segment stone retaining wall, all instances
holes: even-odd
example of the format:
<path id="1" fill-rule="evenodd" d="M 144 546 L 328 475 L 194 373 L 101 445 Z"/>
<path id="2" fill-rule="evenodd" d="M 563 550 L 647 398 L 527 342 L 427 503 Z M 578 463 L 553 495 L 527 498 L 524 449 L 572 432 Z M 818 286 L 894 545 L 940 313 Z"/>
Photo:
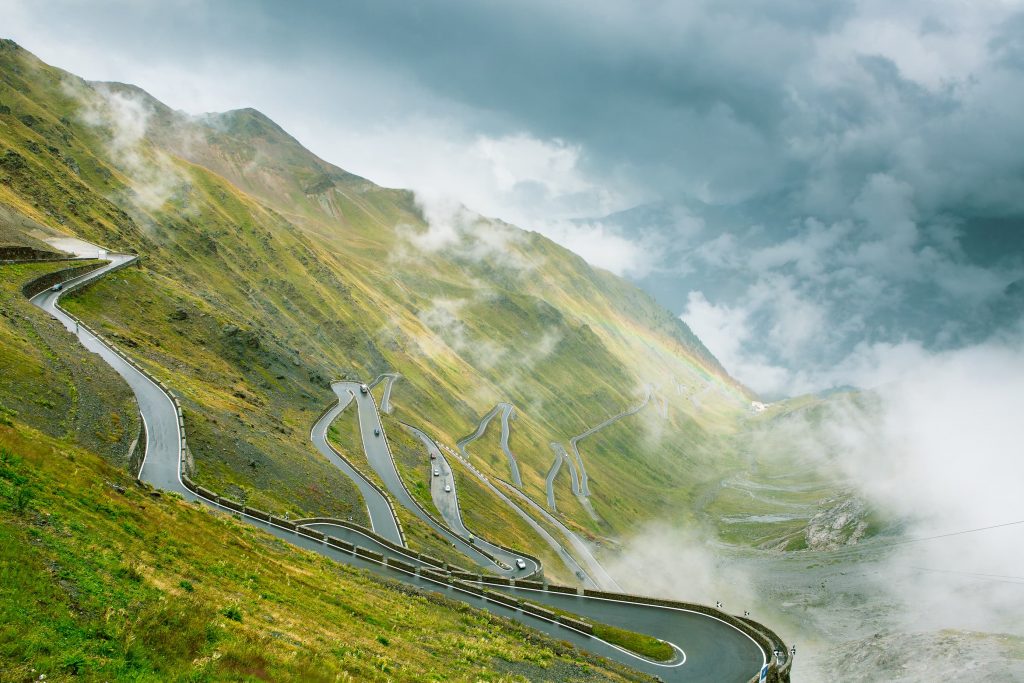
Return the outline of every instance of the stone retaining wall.
<path id="1" fill-rule="evenodd" d="M 453 585 L 460 589 L 478 596 L 483 596 L 483 589 L 479 586 L 472 583 L 461 581 L 453 581 Z"/>
<path id="2" fill-rule="evenodd" d="M 248 506 L 244 506 L 243 512 L 248 515 L 265 522 L 270 522 L 271 518 L 270 514 L 254 508 Z"/>
<path id="3" fill-rule="evenodd" d="M 444 562 L 436 558 L 429 555 L 422 553 L 418 553 L 417 557 L 420 561 L 426 564 L 431 565 L 438 568 L 442 568 L 446 565 Z"/>
<path id="4" fill-rule="evenodd" d="M 95 270 L 104 266 L 104 262 L 82 265 L 69 268 L 46 274 L 34 279 L 23 286 L 22 291 L 25 296 L 30 299 L 47 289 L 57 284 L 65 282 L 79 276 Z"/>
<path id="5" fill-rule="evenodd" d="M 503 577 L 481 576 L 481 582 L 496 585 L 511 586 L 511 580 L 507 578 Z"/>
<path id="6" fill-rule="evenodd" d="M 519 608 L 524 612 L 537 616 L 545 618 L 553 621 L 557 620 L 557 615 L 553 612 L 549 610 L 527 602 L 520 602 Z"/>
<path id="7" fill-rule="evenodd" d="M 447 574 L 429 569 L 421 568 L 420 571 L 420 575 L 442 583 L 448 583 L 450 579 Z"/>
<path id="8" fill-rule="evenodd" d="M 380 553 L 357 546 L 355 548 L 355 554 L 362 557 L 367 558 L 382 563 L 384 562 L 384 555 Z"/>
<path id="9" fill-rule="evenodd" d="M 339 549 L 349 552 L 354 552 L 355 548 L 354 544 L 344 540 L 328 536 L 326 540 L 327 544 Z"/>
<path id="10" fill-rule="evenodd" d="M 293 531 L 296 530 L 296 523 L 275 516 L 271 516 L 271 523 Z"/>
<path id="11" fill-rule="evenodd" d="M 490 601 L 506 606 L 514 608 L 518 608 L 520 603 L 518 599 L 493 591 L 484 589 L 483 592 L 484 597 Z"/>
<path id="12" fill-rule="evenodd" d="M 558 615 L 557 620 L 561 623 L 582 632 L 587 635 L 593 635 L 593 626 L 586 622 L 563 615 Z"/>
<path id="13" fill-rule="evenodd" d="M 414 565 L 400 561 L 390 557 L 386 558 L 386 564 L 391 567 L 410 573 L 415 573 L 416 569 Z"/>
<path id="14" fill-rule="evenodd" d="M 231 499 L 219 496 L 218 495 L 216 502 L 226 508 L 240 513 L 244 512 L 244 505 Z"/>

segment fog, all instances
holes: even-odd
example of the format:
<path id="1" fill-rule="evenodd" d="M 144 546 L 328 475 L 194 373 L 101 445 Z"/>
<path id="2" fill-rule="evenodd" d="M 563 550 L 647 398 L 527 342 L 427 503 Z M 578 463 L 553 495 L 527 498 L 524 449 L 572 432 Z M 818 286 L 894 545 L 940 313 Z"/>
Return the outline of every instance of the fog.
<path id="1" fill-rule="evenodd" d="M 185 178 L 167 154 L 145 143 L 145 137 L 153 111 L 142 96 L 116 90 L 105 84 L 88 85 L 67 77 L 62 84 L 65 91 L 82 105 L 76 115 L 79 121 L 92 128 L 100 135 L 110 159 L 125 177 L 131 190 L 129 198 L 135 206 L 145 211 L 157 211 L 185 185 Z"/>
<path id="2" fill-rule="evenodd" d="M 793 680 L 814 682 L 836 673 L 836 647 L 847 647 L 858 666 L 842 670 L 853 680 L 923 680 L 957 665 L 938 643 L 953 651 L 989 652 L 974 663 L 987 677 L 1024 673 L 1024 661 L 985 648 L 998 646 L 1001 639 L 976 644 L 973 632 L 1024 635 L 1024 495 L 1024 422 L 1019 417 L 1024 396 L 1024 333 L 1019 329 L 964 350 L 914 357 L 901 377 L 860 395 L 840 394 L 826 401 L 822 412 L 800 411 L 776 421 L 752 446 L 756 458 L 817 470 L 840 489 L 863 501 L 885 521 L 882 537 L 834 551 L 775 552 L 726 547 L 715 540 L 711 524 L 696 528 L 668 519 L 646 526 L 627 542 L 622 556 L 607 569 L 628 590 L 708 603 L 721 600 L 733 614 L 749 609 L 801 647 Z"/>

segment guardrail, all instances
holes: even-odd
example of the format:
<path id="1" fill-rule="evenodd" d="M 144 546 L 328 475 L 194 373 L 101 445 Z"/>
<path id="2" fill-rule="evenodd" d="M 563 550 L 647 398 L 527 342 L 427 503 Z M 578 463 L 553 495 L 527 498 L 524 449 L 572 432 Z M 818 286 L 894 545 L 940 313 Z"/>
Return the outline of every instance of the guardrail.
<path id="1" fill-rule="evenodd" d="M 719 619 L 740 631 L 752 639 L 771 660 L 771 654 L 777 645 L 771 638 L 763 633 L 764 627 L 755 628 L 751 626 L 752 620 L 736 617 L 718 609 L 698 604 L 651 597 L 589 589 L 583 589 L 584 596 L 637 604 L 666 607 L 704 614 Z M 769 662 L 769 674 L 775 669 L 775 676 L 780 674 L 778 665 L 774 662 Z M 779 638 L 779 644 L 784 645 Z"/>
<path id="2" fill-rule="evenodd" d="M 30 299 L 55 285 L 104 267 L 109 261 L 101 261 L 96 263 L 77 266 L 44 274 L 31 280 L 22 287 L 22 292 L 25 297 Z"/>
<path id="3" fill-rule="evenodd" d="M 65 309 L 57 298 L 53 306 L 74 321 L 81 328 L 89 332 L 93 337 L 106 346 L 128 364 L 160 388 L 171 400 L 175 406 L 176 418 L 180 436 L 180 444 L 178 468 L 179 474 L 183 476 L 181 469 L 187 453 L 187 444 L 181 406 L 179 400 L 165 383 L 153 375 L 111 341 L 76 316 Z M 83 274 L 102 268 L 104 264 L 98 264 L 67 269 L 57 272 L 66 276 L 59 281 L 63 282 Z M 141 263 L 141 257 L 133 254 L 133 257 L 107 270 L 105 275 Z M 90 279 L 70 285 L 62 293 L 69 293 L 91 285 L 95 280 Z M 28 296 L 28 288 L 37 284 L 47 276 L 34 280 L 22 289 Z M 30 298 L 45 290 L 48 286 L 44 286 L 29 297 Z M 140 482 L 141 467 L 135 478 Z"/>
<path id="4" fill-rule="evenodd" d="M 454 536 L 461 539 L 467 543 L 471 543 L 456 533 L 445 523 L 437 519 L 418 502 L 409 490 L 399 472 L 386 431 L 382 429 L 381 434 L 399 481 L 408 496 L 424 515 Z M 487 542 L 511 553 L 527 557 L 535 562 L 538 569 L 527 576 L 543 575 L 543 565 L 540 560 L 528 554 L 514 550 L 488 540 Z M 492 554 L 481 548 L 475 546 L 475 550 L 502 569 L 511 569 L 511 566 L 507 565 Z M 384 379 L 392 374 L 391 373 L 381 375 L 367 388 L 371 388 Z M 382 424 L 380 413 L 377 408 L 376 402 L 371 400 L 374 408 L 378 423 Z M 413 426 L 399 420 L 400 425 Z M 458 506 L 458 497 L 456 501 Z"/>

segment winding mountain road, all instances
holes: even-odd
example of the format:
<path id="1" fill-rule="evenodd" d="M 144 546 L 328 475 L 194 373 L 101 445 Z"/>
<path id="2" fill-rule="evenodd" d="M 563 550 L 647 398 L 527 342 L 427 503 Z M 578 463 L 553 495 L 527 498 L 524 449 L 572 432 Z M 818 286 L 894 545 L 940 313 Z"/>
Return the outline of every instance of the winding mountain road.
<path id="1" fill-rule="evenodd" d="M 378 384 L 383 381 L 385 386 L 380 405 L 380 410 L 387 414 L 391 414 L 392 408 L 390 401 L 392 390 L 394 384 L 400 376 L 398 373 L 383 373 L 367 386 L 372 390 Z"/>
<path id="2" fill-rule="evenodd" d="M 639 405 L 615 415 L 571 438 L 570 445 L 575 458 L 571 457 L 559 442 L 551 442 L 550 446 L 555 454 L 554 461 L 546 476 L 546 489 L 548 508 L 553 511 L 557 510 L 554 492 L 554 483 L 564 460 L 569 466 L 571 477 L 571 488 L 573 495 L 577 496 L 584 508 L 596 522 L 599 518 L 589 501 L 590 491 L 588 477 L 583 458 L 578 448 L 578 442 L 622 419 L 637 413 L 650 402 L 654 389 L 648 385 L 646 397 Z"/>
<path id="3" fill-rule="evenodd" d="M 331 385 L 340 402 L 347 396 L 353 397 L 358 409 L 358 416 L 363 448 L 370 466 L 381 479 L 392 498 L 443 537 L 464 555 L 478 565 L 512 577 L 529 575 L 539 570 L 535 562 L 523 557 L 526 567 L 521 569 L 514 564 L 518 556 L 502 549 L 496 557 L 505 565 L 497 563 L 475 544 L 468 541 L 468 535 L 460 536 L 434 519 L 414 500 L 402 481 L 396 467 L 384 429 L 371 392 L 362 393 L 360 383 L 349 381 L 336 381 Z"/>
<path id="4" fill-rule="evenodd" d="M 649 634 L 671 643 L 678 655 L 669 663 L 654 663 L 604 641 L 519 610 L 496 603 L 431 577 L 405 571 L 360 557 L 245 513 L 234 513 L 248 523 L 290 543 L 347 564 L 367 569 L 381 575 L 439 592 L 469 604 L 518 621 L 587 650 L 668 681 L 746 683 L 767 660 L 767 655 L 755 641 L 733 626 L 713 616 L 674 607 L 655 606 L 512 587 L 492 587 L 536 602 L 565 609 L 590 619 Z M 140 479 L 162 489 L 179 493 L 187 500 L 200 500 L 213 508 L 226 509 L 216 500 L 194 494 L 182 484 L 181 469 L 184 433 L 172 395 L 58 307 L 62 294 L 136 260 L 133 255 L 109 254 L 110 264 L 66 283 L 62 291 L 47 290 L 32 298 L 32 303 L 54 316 L 80 339 L 82 345 L 95 352 L 126 380 L 136 396 L 148 439 Z M 378 544 L 366 533 L 327 524 L 318 526 L 332 530 L 332 534 L 416 565 L 412 555 Z M 380 420 L 371 397 L 355 394 L 362 434 L 380 426 Z M 383 438 L 383 448 L 364 438 L 364 445 L 373 444 L 367 452 L 369 462 L 383 462 L 382 455 L 390 456 Z M 341 411 L 343 394 L 357 384 L 343 381 L 335 390 Z"/>
<path id="5" fill-rule="evenodd" d="M 514 406 L 506 402 L 500 402 L 490 412 L 481 419 L 474 433 L 458 441 L 456 445 L 464 458 L 469 459 L 467 448 L 470 443 L 482 437 L 491 421 L 500 411 L 501 417 L 501 424 L 500 445 L 508 461 L 512 481 L 518 487 L 522 488 L 522 481 L 517 460 L 509 447 L 509 440 L 510 432 L 509 421 L 514 415 Z"/>
<path id="6" fill-rule="evenodd" d="M 558 529 L 566 538 L 586 567 L 586 572 L 602 590 L 611 590 L 620 591 L 621 587 L 608 573 L 592 553 L 587 543 L 555 517 L 521 491 L 508 485 L 509 490 L 516 496 L 521 499 L 547 521 Z"/>
<path id="7" fill-rule="evenodd" d="M 528 575 L 541 568 L 534 560 L 494 544 L 474 534 L 464 524 L 458 499 L 458 491 L 453 471 L 437 444 L 423 431 L 410 425 L 403 425 L 421 441 L 433 458 L 428 460 L 432 468 L 436 468 L 439 472 L 438 476 L 431 476 L 431 493 L 433 501 L 450 529 L 464 539 L 473 538 L 474 545 L 483 549 L 509 566 L 515 569 L 517 560 L 522 560 L 527 568 L 523 570 L 516 570 L 514 575 Z M 444 490 L 447 485 L 451 491 Z"/>
<path id="8" fill-rule="evenodd" d="M 554 453 L 555 457 L 551 467 L 547 473 L 545 481 L 548 505 L 551 510 L 557 510 L 557 507 L 554 494 L 554 483 L 563 463 L 567 464 L 570 472 L 570 484 L 573 495 L 577 496 L 581 496 L 578 474 L 574 463 L 562 445 L 556 441 L 549 444 Z"/>
<path id="9" fill-rule="evenodd" d="M 529 514 L 512 500 L 487 477 L 473 467 L 468 461 L 455 451 L 448 449 L 449 454 L 460 461 L 464 467 L 532 528 L 559 557 L 567 569 L 580 579 L 586 587 L 601 588 L 603 587 L 591 578 L 580 563 L 571 555 L 563 545 Z M 520 496 L 526 496 L 516 488 L 499 479 L 499 481 Z"/>
<path id="10" fill-rule="evenodd" d="M 644 408 L 650 401 L 653 393 L 653 387 L 648 386 L 646 395 L 643 401 L 638 405 L 611 417 L 597 425 L 570 439 L 570 445 L 579 465 L 580 479 L 580 491 L 583 496 L 590 496 L 589 481 L 582 456 L 578 449 L 578 442 L 583 439 L 607 427 L 624 418 L 635 414 Z"/>
<path id="11" fill-rule="evenodd" d="M 330 425 L 337 417 L 354 399 L 354 394 L 350 391 L 338 393 L 338 403 L 320 418 L 311 429 L 311 440 L 317 450 L 348 476 L 357 486 L 367 507 L 372 530 L 392 542 L 403 546 L 403 539 L 396 519 L 388 502 L 382 493 L 357 470 L 337 454 L 327 441 L 327 432 Z"/>

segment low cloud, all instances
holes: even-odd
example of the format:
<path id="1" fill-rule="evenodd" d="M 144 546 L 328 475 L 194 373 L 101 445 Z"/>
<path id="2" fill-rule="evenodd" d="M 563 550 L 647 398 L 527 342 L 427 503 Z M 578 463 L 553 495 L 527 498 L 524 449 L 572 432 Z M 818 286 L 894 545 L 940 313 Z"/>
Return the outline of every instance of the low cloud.
<path id="1" fill-rule="evenodd" d="M 749 609 L 757 600 L 754 588 L 746 571 L 733 565 L 730 560 L 715 550 L 713 543 L 693 530 L 666 523 L 652 523 L 643 528 L 627 542 L 618 558 L 605 564 L 609 572 L 627 591 L 639 594 L 709 604 L 721 601 L 726 610 L 735 613 Z"/>
<path id="2" fill-rule="evenodd" d="M 576 253 L 590 264 L 621 276 L 641 277 L 651 272 L 660 260 L 654 240 L 642 240 L 632 237 L 623 236 L 600 222 L 580 221 L 546 221 L 536 224 L 536 229 L 547 237 Z"/>
<path id="3" fill-rule="evenodd" d="M 430 307 L 420 312 L 418 317 L 425 326 L 441 338 L 448 347 L 467 360 L 475 367 L 486 370 L 501 362 L 508 351 L 492 341 L 476 337 L 462 320 L 460 313 L 461 309 L 470 302 L 466 300 L 439 299 L 433 301 Z"/>
<path id="4" fill-rule="evenodd" d="M 156 211 L 180 191 L 186 181 L 180 171 L 166 154 L 150 145 L 145 140 L 150 120 L 154 113 L 149 103 L 140 95 L 115 89 L 105 84 L 89 86 L 67 79 L 64 84 L 65 90 L 82 104 L 77 116 L 83 123 L 96 129 L 104 139 L 105 147 L 116 167 L 126 176 L 131 189 L 130 200 L 144 211 Z"/>
<path id="5" fill-rule="evenodd" d="M 1024 634 L 1019 615 L 1024 612 L 1024 524 L 1000 526 L 1024 520 L 1019 483 L 1024 480 L 1024 462 L 1020 457 L 1024 425 L 1017 417 L 1024 392 L 1024 330 L 960 350 L 932 354 L 922 349 L 905 350 L 898 380 L 883 383 L 869 394 L 834 396 L 815 412 L 800 411 L 776 420 L 750 444 L 750 456 L 763 466 L 776 462 L 804 472 L 815 472 L 843 495 L 862 501 L 884 521 L 887 535 L 879 540 L 826 553 L 807 551 L 784 553 L 725 547 L 698 525 L 668 521 L 648 525 L 625 543 L 622 555 L 608 569 L 628 590 L 707 603 L 720 599 L 733 614 L 748 608 L 800 647 L 794 681 L 830 679 L 839 666 L 833 659 L 838 648 L 865 653 L 847 662 L 842 671 L 857 680 L 922 680 L 945 673 L 951 662 L 941 651 L 909 672 L 900 668 L 902 660 L 915 657 L 917 641 L 929 633 L 939 639 L 932 646 L 972 651 L 972 632 Z M 1014 668 L 1011 650 L 995 654 L 1004 659 L 971 664 Z M 887 657 L 875 656 L 871 648 L 886 648 Z M 994 528 L 950 536 L 945 533 Z"/>
<path id="6" fill-rule="evenodd" d="M 451 197 L 416 194 L 416 203 L 424 218 L 425 226 L 400 225 L 397 229 L 398 235 L 405 241 L 392 253 L 392 258 L 397 261 L 424 259 L 441 252 L 453 257 L 478 263 L 486 261 L 517 271 L 528 271 L 533 267 L 518 247 L 522 244 L 526 234 L 509 225 L 482 217 Z"/>

